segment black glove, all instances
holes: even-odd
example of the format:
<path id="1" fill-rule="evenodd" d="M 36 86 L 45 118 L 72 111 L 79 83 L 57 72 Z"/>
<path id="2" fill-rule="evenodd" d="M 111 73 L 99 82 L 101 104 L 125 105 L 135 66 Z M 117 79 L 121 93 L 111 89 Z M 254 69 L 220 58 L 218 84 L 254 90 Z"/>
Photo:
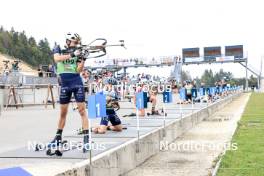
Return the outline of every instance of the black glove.
<path id="1" fill-rule="evenodd" d="M 71 54 L 71 57 L 79 57 L 81 55 L 81 51 L 82 50 L 78 49 L 76 50 L 72 52 L 71 52 L 70 56 Z"/>
<path id="2" fill-rule="evenodd" d="M 78 55 L 77 62 L 81 62 L 86 60 L 86 58 L 81 55 L 79 57 Z"/>

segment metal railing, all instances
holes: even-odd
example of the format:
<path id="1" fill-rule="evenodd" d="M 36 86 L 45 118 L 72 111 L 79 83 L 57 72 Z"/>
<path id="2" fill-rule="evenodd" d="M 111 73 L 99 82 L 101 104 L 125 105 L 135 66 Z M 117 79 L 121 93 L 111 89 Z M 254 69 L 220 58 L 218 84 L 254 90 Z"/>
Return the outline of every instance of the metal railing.
<path id="1" fill-rule="evenodd" d="M 30 76 L 26 75 L 12 74 L 13 75 L 4 76 L 0 76 L 0 86 L 11 86 L 9 85 L 18 86 L 30 86 L 39 85 L 37 86 L 46 85 L 58 85 L 58 81 L 57 77 L 44 77 Z"/>

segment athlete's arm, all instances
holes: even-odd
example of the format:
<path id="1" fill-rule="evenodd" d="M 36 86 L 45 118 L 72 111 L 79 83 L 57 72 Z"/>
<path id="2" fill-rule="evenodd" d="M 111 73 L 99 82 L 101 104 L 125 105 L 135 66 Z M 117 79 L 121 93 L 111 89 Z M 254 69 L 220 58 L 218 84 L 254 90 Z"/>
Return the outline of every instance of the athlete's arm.
<path id="1" fill-rule="evenodd" d="M 81 61 L 77 63 L 77 71 L 78 73 L 82 72 L 84 67 L 84 62 L 85 64 L 84 60 L 81 60 Z"/>
<path id="2" fill-rule="evenodd" d="M 53 50 L 54 57 L 54 61 L 57 62 L 65 61 L 66 60 L 71 58 L 71 55 L 67 53 L 68 54 L 62 54 L 62 53 L 61 49 L 59 45 L 56 45 Z"/>
<path id="3" fill-rule="evenodd" d="M 55 54 L 54 55 L 54 60 L 55 62 L 59 62 L 67 60 L 71 58 L 71 55 L 70 54 L 62 55 L 61 55 L 57 53 Z"/>

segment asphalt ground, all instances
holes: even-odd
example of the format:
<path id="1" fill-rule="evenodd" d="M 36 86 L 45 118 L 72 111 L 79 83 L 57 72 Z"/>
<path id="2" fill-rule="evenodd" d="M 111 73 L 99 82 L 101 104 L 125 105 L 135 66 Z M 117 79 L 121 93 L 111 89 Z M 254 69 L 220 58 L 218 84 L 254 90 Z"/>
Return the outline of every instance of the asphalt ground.
<path id="1" fill-rule="evenodd" d="M 89 158 L 89 153 L 84 154 L 79 150 L 71 150 L 64 153 L 62 157 L 51 156 L 47 156 L 45 150 L 37 152 L 33 149 L 33 144 L 40 143 L 45 144 L 53 139 L 57 128 L 57 124 L 59 113 L 59 105 L 57 104 L 54 110 L 50 105 L 46 110 L 44 106 L 25 107 L 17 109 L 13 108 L 9 108 L 3 111 L 0 117 L 0 168 L 21 166 L 19 167 L 47 169 L 47 173 L 54 167 L 61 169 L 63 169 L 63 166 L 68 166 L 79 162 Z M 93 143 L 96 147 L 92 151 L 92 157 L 122 144 L 137 137 L 137 117 L 122 117 L 123 115 L 135 112 L 133 103 L 123 101 L 121 104 L 121 108 L 117 113 L 121 119 L 123 125 L 127 127 L 127 129 L 120 132 L 107 131 L 106 134 L 92 134 L 92 139 Z M 165 124 L 183 118 L 187 115 L 200 109 L 207 106 L 207 103 L 197 103 L 192 106 L 191 104 L 185 105 L 180 105 L 176 103 L 177 98 L 175 95 L 174 99 L 174 103 L 166 104 L 166 111 L 168 115 L 165 118 Z M 81 128 L 81 121 L 78 112 L 70 106 L 65 127 L 63 134 L 63 139 L 68 141 L 77 143 L 82 141 L 83 137 L 77 134 L 77 129 Z M 164 125 L 164 116 L 146 116 L 139 119 L 140 135 L 146 134 Z M 93 126 L 99 125 L 100 119 L 91 119 L 92 125 Z M 163 105 L 158 102 L 157 109 L 161 109 Z M 150 111 L 151 106 L 150 103 L 147 111 Z M 158 96 L 160 103 L 162 97 Z"/>

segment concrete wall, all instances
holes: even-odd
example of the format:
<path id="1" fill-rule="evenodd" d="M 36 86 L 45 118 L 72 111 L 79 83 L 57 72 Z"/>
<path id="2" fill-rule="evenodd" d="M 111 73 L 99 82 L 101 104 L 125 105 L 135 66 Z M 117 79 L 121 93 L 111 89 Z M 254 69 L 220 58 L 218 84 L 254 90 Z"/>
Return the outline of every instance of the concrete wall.
<path id="1" fill-rule="evenodd" d="M 241 95 L 241 93 L 231 96 L 218 102 L 212 104 L 207 107 L 188 115 L 181 120 L 176 120 L 166 125 L 165 129 L 159 128 L 154 131 L 150 133 L 140 137 L 140 141 L 134 139 L 122 145 L 108 151 L 93 158 L 92 168 L 90 168 L 88 159 L 80 163 L 76 164 L 71 168 L 64 172 L 56 175 L 59 176 L 98 176 L 102 175 L 113 176 L 122 175 L 128 172 L 144 162 L 147 159 L 156 154 L 160 151 L 160 141 L 164 140 L 169 142 L 169 143 L 173 141 L 182 134 L 190 129 L 220 109 L 232 101 L 232 100 Z M 139 151 L 136 150 L 139 149 Z"/>

